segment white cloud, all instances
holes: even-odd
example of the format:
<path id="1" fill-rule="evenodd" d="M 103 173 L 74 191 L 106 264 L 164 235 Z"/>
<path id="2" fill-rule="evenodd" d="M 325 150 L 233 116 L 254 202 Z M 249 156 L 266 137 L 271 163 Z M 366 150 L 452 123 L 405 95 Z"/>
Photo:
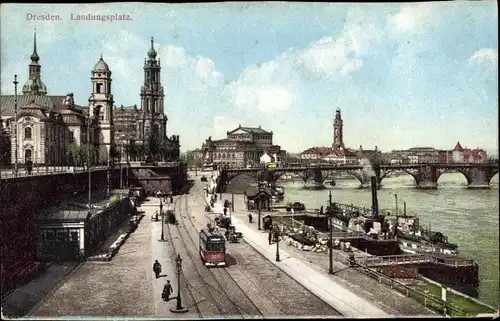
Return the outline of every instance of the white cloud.
<path id="1" fill-rule="evenodd" d="M 344 35 L 338 38 L 328 37 L 324 37 L 307 49 L 297 54 L 297 61 L 310 72 L 317 73 L 322 73 L 328 75 L 341 74 L 346 75 L 360 68 L 362 64 L 361 60 L 351 56 L 356 54 L 356 51 L 359 46 L 353 33 L 347 31 Z"/>
<path id="2" fill-rule="evenodd" d="M 223 81 L 223 74 L 215 70 L 215 63 L 211 59 L 203 57 L 198 57 L 198 61 L 196 62 L 196 66 L 195 68 L 197 76 L 206 84 L 217 84 Z"/>
<path id="3" fill-rule="evenodd" d="M 412 31 L 419 28 L 421 24 L 425 22 L 427 18 L 432 11 L 433 6 L 438 5 L 437 3 L 413 3 L 411 4 L 402 4 L 399 12 L 388 17 L 390 25 L 394 28 L 399 32 L 405 32 Z"/>
<path id="4" fill-rule="evenodd" d="M 301 98 L 306 99 L 308 97 L 301 97 L 301 87 L 312 80 L 324 78 L 341 78 L 349 75 L 362 67 L 363 61 L 358 57 L 358 53 L 361 49 L 365 50 L 364 44 L 360 44 L 357 37 L 362 30 L 354 27 L 345 29 L 339 37 L 324 37 L 304 49 L 291 49 L 279 55 L 275 59 L 261 64 L 249 66 L 242 71 L 237 81 L 230 83 L 225 90 L 231 104 L 243 110 L 255 110 L 268 113 L 284 111 Z"/>
<path id="5" fill-rule="evenodd" d="M 240 121 L 234 121 L 223 116 L 214 116 L 213 120 L 213 124 L 214 136 L 216 136 L 211 138 L 214 139 L 219 139 L 226 138 L 227 131 L 233 130 L 238 127 L 241 123 Z"/>
<path id="6" fill-rule="evenodd" d="M 496 49 L 488 48 L 483 48 L 473 53 L 469 59 L 470 64 L 471 63 L 480 64 L 494 64 L 498 62 L 498 52 Z"/>

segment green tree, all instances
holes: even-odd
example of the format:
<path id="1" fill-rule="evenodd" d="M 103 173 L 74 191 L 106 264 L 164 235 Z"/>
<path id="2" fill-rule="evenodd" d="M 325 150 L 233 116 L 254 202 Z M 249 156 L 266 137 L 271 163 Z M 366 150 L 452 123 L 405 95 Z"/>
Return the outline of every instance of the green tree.
<path id="1" fill-rule="evenodd" d="M 70 164 L 73 165 L 80 165 L 82 160 L 81 159 L 81 148 L 74 142 L 73 142 L 68 145 L 67 149 L 70 159 Z"/>
<path id="2" fill-rule="evenodd" d="M 119 161 L 121 154 L 116 145 L 117 144 L 113 144 L 110 149 L 110 157 L 113 163 Z"/>
<path id="3" fill-rule="evenodd" d="M 80 154 L 81 164 L 88 164 L 88 157 L 90 158 L 90 162 L 92 165 L 96 164 L 97 160 L 98 152 L 98 147 L 95 145 L 90 143 L 86 143 L 81 145 L 80 150 Z"/>
<path id="4" fill-rule="evenodd" d="M 146 155 L 154 161 L 157 160 L 158 156 L 160 155 L 160 151 L 161 145 L 160 143 L 157 135 L 151 134 L 148 138 L 146 146 Z"/>

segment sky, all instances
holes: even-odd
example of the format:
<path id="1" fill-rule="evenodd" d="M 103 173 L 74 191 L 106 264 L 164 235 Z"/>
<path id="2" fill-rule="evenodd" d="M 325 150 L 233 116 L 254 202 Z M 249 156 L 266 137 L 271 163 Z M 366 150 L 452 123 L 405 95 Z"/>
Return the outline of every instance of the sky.
<path id="1" fill-rule="evenodd" d="M 239 125 L 273 130 L 275 144 L 290 152 L 300 152 L 313 146 L 332 146 L 334 111 L 340 107 L 344 124 L 344 142 L 347 147 L 371 149 L 376 146 L 383 151 L 428 146 L 451 150 L 459 140 L 463 147 L 480 147 L 498 155 L 498 26 L 497 3 L 490 1 L 438 2 L 380 4 L 358 3 L 243 2 L 166 4 L 129 3 L 71 5 L 9 4 L 0 6 L 1 94 L 14 94 L 13 77 L 17 73 L 21 86 L 26 81 L 33 43 L 33 29 L 37 28 L 37 49 L 42 67 L 42 78 L 52 96 L 74 92 L 76 104 L 87 106 L 91 88 L 90 72 L 102 53 L 112 72 L 114 97 L 116 106 L 140 104 L 139 92 L 144 78 L 142 69 L 152 36 L 161 62 L 161 80 L 165 90 L 165 112 L 169 118 L 167 135 L 180 134 L 181 150 L 198 148 L 208 136 L 218 140 Z M 79 15 L 128 15 L 129 21 L 77 21 L 70 18 Z M 31 17 L 50 14 L 59 16 L 59 20 L 36 20 Z"/>

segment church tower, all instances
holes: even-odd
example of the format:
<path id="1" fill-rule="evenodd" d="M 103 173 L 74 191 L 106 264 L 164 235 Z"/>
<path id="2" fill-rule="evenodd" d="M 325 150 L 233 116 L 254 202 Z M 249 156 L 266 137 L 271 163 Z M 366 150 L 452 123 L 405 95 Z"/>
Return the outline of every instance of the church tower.
<path id="1" fill-rule="evenodd" d="M 341 117 L 341 112 L 339 108 L 337 108 L 335 116 L 333 123 L 333 143 L 332 148 L 335 149 L 339 149 L 344 148 L 343 135 L 343 121 Z"/>
<path id="2" fill-rule="evenodd" d="M 29 78 L 22 88 L 23 95 L 40 95 L 44 96 L 47 95 L 47 89 L 46 85 L 42 82 L 41 77 L 41 66 L 39 63 L 40 58 L 37 53 L 36 38 L 36 28 L 34 34 L 34 43 L 33 52 L 30 58 L 31 62 L 29 66 Z"/>
<path id="3" fill-rule="evenodd" d="M 92 91 L 89 100 L 89 116 L 96 119 L 97 127 L 96 129 L 98 138 L 97 141 L 99 145 L 98 152 L 99 162 L 108 162 L 111 160 L 110 156 L 111 148 L 114 142 L 113 113 L 113 105 L 114 101 L 111 89 L 111 71 L 101 55 L 99 60 L 94 67 L 91 73 Z"/>
<path id="4" fill-rule="evenodd" d="M 144 83 L 141 89 L 141 105 L 139 113 L 139 119 L 137 125 L 137 135 L 138 139 L 146 143 L 148 138 L 152 133 L 158 136 L 160 141 L 166 139 L 166 128 L 168 119 L 164 113 L 164 95 L 163 86 L 161 85 L 160 74 L 161 68 L 160 63 L 160 59 L 156 59 L 157 53 L 154 48 L 154 41 L 151 37 L 151 46 L 144 64 Z"/>

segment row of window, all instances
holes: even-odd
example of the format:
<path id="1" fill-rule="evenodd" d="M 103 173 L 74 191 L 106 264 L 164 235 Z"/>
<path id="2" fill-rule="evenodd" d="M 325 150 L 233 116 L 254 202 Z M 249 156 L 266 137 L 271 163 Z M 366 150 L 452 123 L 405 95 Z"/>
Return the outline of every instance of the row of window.
<path id="1" fill-rule="evenodd" d="M 80 238 L 80 229 L 64 228 L 59 229 L 41 229 L 39 233 L 40 240 L 44 242 L 46 241 L 53 242 L 55 241 L 60 242 L 79 242 Z"/>

